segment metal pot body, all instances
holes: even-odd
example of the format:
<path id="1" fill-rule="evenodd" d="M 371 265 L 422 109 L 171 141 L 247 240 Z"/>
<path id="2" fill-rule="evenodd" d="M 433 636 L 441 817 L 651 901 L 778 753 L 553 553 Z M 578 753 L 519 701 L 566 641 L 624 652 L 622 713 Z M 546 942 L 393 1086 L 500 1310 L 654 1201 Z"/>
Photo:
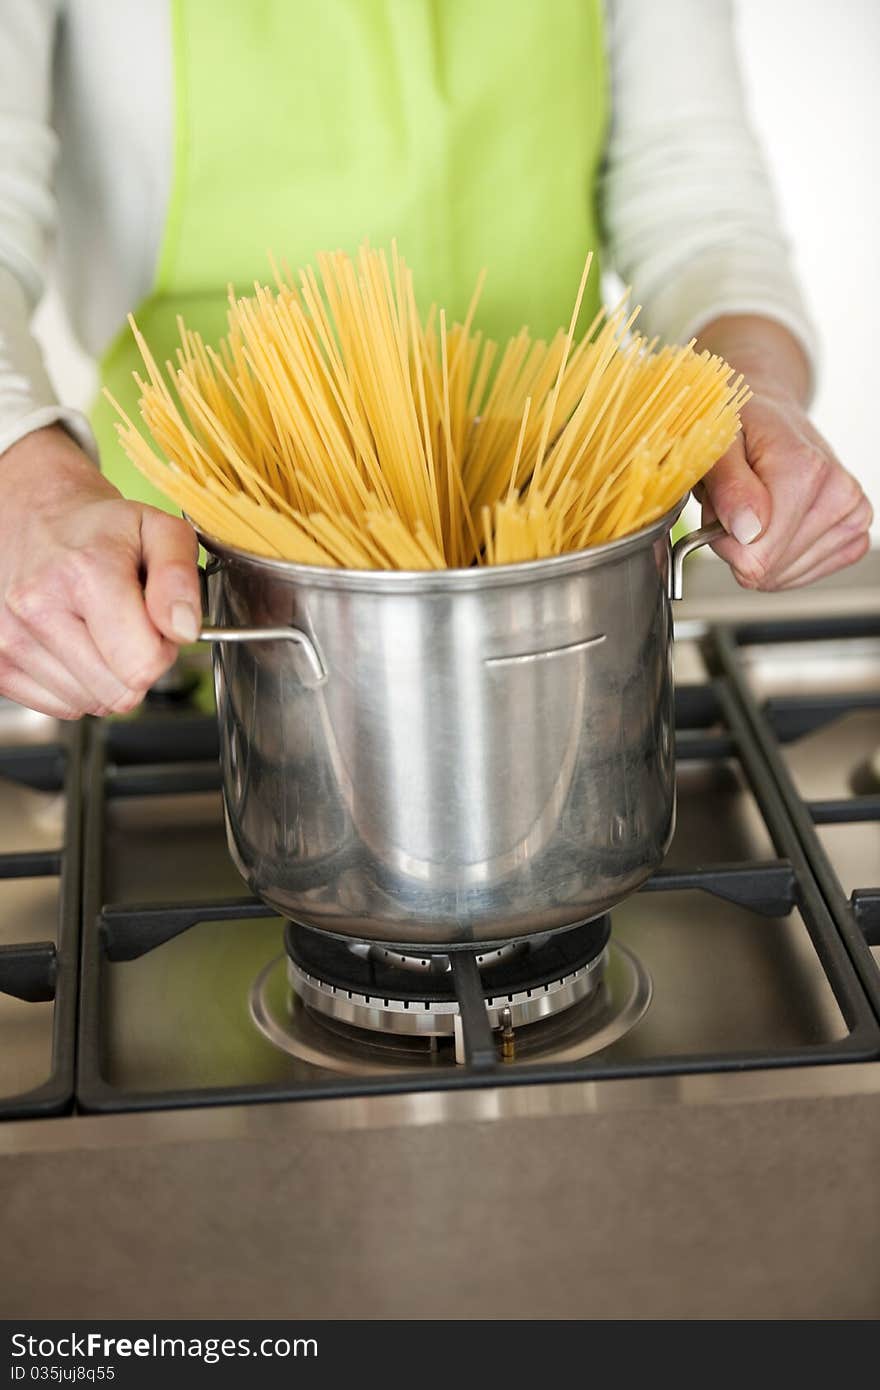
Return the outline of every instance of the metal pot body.
<path id="1" fill-rule="evenodd" d="M 639 886 L 661 862 L 674 825 L 674 735 L 669 588 L 669 517 L 638 536 L 591 552 L 515 567 L 411 575 L 350 573 L 259 561 L 202 540 L 214 553 L 207 580 L 213 639 L 227 831 L 232 856 L 252 891 L 289 918 L 346 937 L 423 947 L 495 942 L 570 926 L 599 915 Z"/>

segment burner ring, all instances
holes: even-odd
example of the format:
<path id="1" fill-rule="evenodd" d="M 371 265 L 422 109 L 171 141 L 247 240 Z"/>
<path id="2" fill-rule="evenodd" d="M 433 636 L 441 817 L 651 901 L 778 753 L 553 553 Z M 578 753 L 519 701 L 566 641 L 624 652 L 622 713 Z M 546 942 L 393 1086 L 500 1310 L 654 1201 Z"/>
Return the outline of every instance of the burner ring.
<path id="1" fill-rule="evenodd" d="M 385 950 L 375 952 L 370 944 L 345 944 L 301 924 L 287 923 L 288 981 L 302 1003 L 318 1014 L 363 1030 L 427 1038 L 453 1036 L 459 1010 L 449 958 L 441 949 L 411 958 L 404 953 Z M 597 990 L 603 976 L 606 948 L 611 933 L 608 916 L 572 928 L 564 934 L 525 938 L 514 947 L 476 953 L 490 1025 L 500 1029 L 502 1010 L 510 1010 L 509 1025 L 515 1028 L 543 1020 L 586 999 Z"/>
<path id="2" fill-rule="evenodd" d="M 425 1037 L 453 1037 L 459 1009 L 456 999 L 420 1001 L 366 994 L 337 987 L 309 974 L 289 958 L 288 977 L 291 987 L 306 1006 L 321 1014 L 347 1024 L 370 1031 Z M 502 1010 L 510 1009 L 510 1026 L 517 1028 L 554 1015 L 586 998 L 598 989 L 604 971 L 605 951 L 588 963 L 556 981 L 506 994 L 485 994 L 487 1012 L 492 1029 L 502 1027 Z"/>

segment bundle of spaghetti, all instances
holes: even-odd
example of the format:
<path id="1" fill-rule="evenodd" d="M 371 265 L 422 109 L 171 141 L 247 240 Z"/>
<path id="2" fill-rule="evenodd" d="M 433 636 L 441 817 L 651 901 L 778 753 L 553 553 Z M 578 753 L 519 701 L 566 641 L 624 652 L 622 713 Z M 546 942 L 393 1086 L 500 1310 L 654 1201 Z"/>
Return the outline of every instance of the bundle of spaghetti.
<path id="1" fill-rule="evenodd" d="M 725 362 L 690 345 L 660 349 L 633 330 L 638 311 L 624 298 L 612 311 L 601 311 L 578 337 L 577 324 L 592 259 L 587 259 L 569 325 L 549 341 L 533 340 L 525 328 L 501 349 L 474 327 L 482 275 L 463 321 L 450 325 L 442 307 L 419 315 L 411 270 L 392 244 L 390 256 L 364 245 L 353 259 L 341 252 L 318 255 L 316 269 L 273 265 L 274 287 L 258 283 L 247 297 L 229 292 L 227 333 L 215 349 L 179 319 L 180 348 L 163 373 L 132 318 L 147 377 L 136 376 L 141 415 L 158 453 L 117 403 L 119 441 L 133 463 L 210 538 L 248 552 L 305 564 L 360 569 L 424 569 L 524 562 L 591 546 L 629 534 L 663 515 L 684 497 L 734 439 L 748 390 Z"/>

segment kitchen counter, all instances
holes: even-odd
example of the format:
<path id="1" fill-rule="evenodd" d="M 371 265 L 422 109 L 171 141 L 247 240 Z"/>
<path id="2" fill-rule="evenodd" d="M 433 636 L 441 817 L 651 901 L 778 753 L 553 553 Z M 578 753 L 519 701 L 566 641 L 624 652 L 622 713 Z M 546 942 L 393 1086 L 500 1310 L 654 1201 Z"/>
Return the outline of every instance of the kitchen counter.
<path id="1" fill-rule="evenodd" d="M 880 1197 L 876 1173 L 880 1139 L 880 1064 L 729 1077 L 722 1099 L 710 1077 L 557 1086 L 20 1123 L 0 1129 L 0 1188 L 5 1194 L 4 1240 L 0 1253 L 4 1317 L 413 1318 L 868 1318 L 880 1308 Z"/>

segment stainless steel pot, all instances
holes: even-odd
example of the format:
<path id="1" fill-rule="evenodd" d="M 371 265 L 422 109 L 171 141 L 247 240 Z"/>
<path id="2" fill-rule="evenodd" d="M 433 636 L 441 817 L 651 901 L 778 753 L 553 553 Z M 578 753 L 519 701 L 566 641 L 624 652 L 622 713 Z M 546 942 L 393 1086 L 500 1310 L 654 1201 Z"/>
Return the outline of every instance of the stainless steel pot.
<path id="1" fill-rule="evenodd" d="M 214 664 L 228 838 L 232 856 L 252 891 L 290 918 L 342 936 L 422 947 L 495 942 L 572 925 L 598 915 L 638 887 L 662 860 L 674 826 L 674 744 L 670 596 L 679 596 L 684 555 L 716 533 L 709 527 L 671 546 L 669 533 L 681 505 L 642 532 L 592 550 L 516 566 L 433 572 L 346 572 L 257 559 L 200 536 L 213 558 L 206 569 Z"/>

